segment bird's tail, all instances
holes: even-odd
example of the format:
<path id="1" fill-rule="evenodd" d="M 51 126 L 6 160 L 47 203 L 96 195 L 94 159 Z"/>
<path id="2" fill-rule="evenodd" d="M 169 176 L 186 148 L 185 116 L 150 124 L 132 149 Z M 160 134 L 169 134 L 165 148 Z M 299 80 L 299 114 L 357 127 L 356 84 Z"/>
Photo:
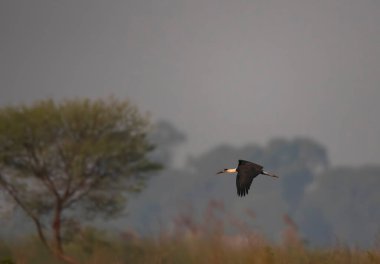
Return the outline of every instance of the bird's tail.
<path id="1" fill-rule="evenodd" d="M 276 175 L 265 171 L 262 171 L 262 174 L 265 175 L 276 178 L 278 178 L 280 177 Z"/>

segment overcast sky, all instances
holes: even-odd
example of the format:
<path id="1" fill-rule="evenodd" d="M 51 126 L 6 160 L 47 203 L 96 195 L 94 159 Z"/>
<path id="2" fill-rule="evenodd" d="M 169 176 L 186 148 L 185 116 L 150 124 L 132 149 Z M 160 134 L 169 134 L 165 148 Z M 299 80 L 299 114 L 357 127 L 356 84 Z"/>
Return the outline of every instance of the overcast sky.
<path id="1" fill-rule="evenodd" d="M 380 1 L 376 0 L 197 0 L 122 0 L 117 1 L 39 0 L 30 1 L 2 0 L 0 4 L 0 105 L 28 102 L 49 97 L 56 98 L 89 97 L 94 98 L 112 95 L 122 98 L 129 97 L 143 111 L 151 112 L 154 120 L 167 119 L 188 135 L 188 144 L 182 148 L 182 158 L 190 152 L 195 155 L 221 143 L 241 146 L 247 142 L 265 144 L 273 137 L 309 136 L 327 146 L 333 164 L 347 164 L 380 163 Z"/>

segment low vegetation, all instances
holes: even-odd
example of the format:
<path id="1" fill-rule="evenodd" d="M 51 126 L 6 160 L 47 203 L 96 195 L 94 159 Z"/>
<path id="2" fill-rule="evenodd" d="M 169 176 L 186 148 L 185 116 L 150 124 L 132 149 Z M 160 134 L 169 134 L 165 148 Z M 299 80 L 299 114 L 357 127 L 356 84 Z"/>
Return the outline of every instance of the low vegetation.
<path id="1" fill-rule="evenodd" d="M 163 235 L 155 239 L 139 239 L 131 240 L 127 239 L 105 240 L 101 237 L 94 237 L 90 231 L 78 241 L 66 245 L 67 252 L 76 257 L 82 263 L 94 264 L 107 263 L 255 263 L 259 264 L 282 263 L 314 263 L 318 264 L 327 263 L 356 263 L 369 264 L 380 263 L 380 251 L 375 249 L 367 250 L 361 250 L 338 245 L 332 248 L 324 249 L 311 249 L 299 244 L 272 244 L 254 236 L 245 236 L 244 244 L 237 238 L 229 240 L 219 234 L 215 234 L 204 237 L 185 237 Z M 62 263 L 55 258 L 35 239 L 30 238 L 12 245 L 8 245 L 3 242 L 0 246 L 1 263 L 36 263 L 45 264 Z"/>
<path id="2" fill-rule="evenodd" d="M 316 248 L 310 247 L 301 238 L 297 231 L 297 227 L 290 217 L 285 215 L 283 219 L 287 227 L 283 230 L 281 241 L 275 243 L 268 240 L 255 230 L 249 229 L 246 223 L 236 220 L 234 228 L 240 232 L 232 233 L 225 231 L 225 220 L 217 219 L 214 214 L 216 205 L 211 203 L 202 221 L 197 221 L 189 215 L 181 215 L 173 221 L 174 225 L 171 231 L 166 231 L 155 237 L 141 237 L 132 232 L 121 233 L 116 237 L 111 237 L 105 233 L 93 228 L 84 228 L 69 242 L 65 244 L 65 251 L 72 256 L 80 263 L 92 264 L 113 263 L 245 263 L 260 264 L 283 263 L 302 264 L 306 263 L 311 264 L 335 263 L 350 264 L 371 264 L 380 263 L 380 245 L 375 243 L 371 249 L 362 249 L 350 247 L 338 242 L 332 248 Z M 0 264 L 22 263 L 57 264 L 62 262 L 53 257 L 40 242 L 37 238 L 30 238 L 10 244 L 3 241 L 0 245 Z"/>

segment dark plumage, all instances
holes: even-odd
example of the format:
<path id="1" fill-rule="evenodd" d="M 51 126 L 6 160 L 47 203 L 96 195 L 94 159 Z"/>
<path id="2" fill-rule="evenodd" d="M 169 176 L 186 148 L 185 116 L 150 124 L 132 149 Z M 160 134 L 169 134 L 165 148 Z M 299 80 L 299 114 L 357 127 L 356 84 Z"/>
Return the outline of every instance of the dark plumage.
<path id="1" fill-rule="evenodd" d="M 217 173 L 233 173 L 237 172 L 236 180 L 237 194 L 240 196 L 244 196 L 249 193 L 248 192 L 252 183 L 253 179 L 260 174 L 278 178 L 279 177 L 271 173 L 269 173 L 263 170 L 263 166 L 260 165 L 252 162 L 243 160 L 239 160 L 238 168 L 234 169 L 225 169 Z"/>
<path id="2" fill-rule="evenodd" d="M 237 194 L 240 196 L 244 196 L 249 193 L 248 192 L 252 183 L 253 179 L 262 173 L 263 167 L 260 165 L 247 161 L 243 160 L 239 160 L 239 163 L 237 169 L 238 175 L 237 173 L 236 180 Z"/>

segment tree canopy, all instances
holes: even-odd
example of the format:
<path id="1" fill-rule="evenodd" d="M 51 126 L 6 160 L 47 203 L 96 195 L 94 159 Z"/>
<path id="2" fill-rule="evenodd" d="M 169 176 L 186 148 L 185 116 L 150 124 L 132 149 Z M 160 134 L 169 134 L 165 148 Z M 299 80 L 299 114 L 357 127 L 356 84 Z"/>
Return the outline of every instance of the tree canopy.
<path id="1" fill-rule="evenodd" d="M 99 214 L 110 216 L 123 210 L 126 199 L 126 191 L 138 191 L 143 187 L 146 172 L 157 170 L 161 167 L 148 159 L 148 153 L 154 149 L 147 137 L 150 128 L 148 118 L 140 114 L 137 108 L 127 100 L 122 101 L 111 98 L 107 100 L 94 100 L 84 99 L 68 100 L 58 103 L 52 100 L 45 100 L 37 102 L 32 105 L 11 106 L 0 108 L 0 186 L 27 215 L 33 220 L 40 238 L 47 248 L 63 259 L 69 261 L 62 248 L 62 231 L 61 224 L 79 212 L 93 216 Z M 52 231 L 53 244 L 51 245 L 46 234 L 48 230 Z M 46 223 L 50 223 L 51 229 L 46 228 Z"/>

